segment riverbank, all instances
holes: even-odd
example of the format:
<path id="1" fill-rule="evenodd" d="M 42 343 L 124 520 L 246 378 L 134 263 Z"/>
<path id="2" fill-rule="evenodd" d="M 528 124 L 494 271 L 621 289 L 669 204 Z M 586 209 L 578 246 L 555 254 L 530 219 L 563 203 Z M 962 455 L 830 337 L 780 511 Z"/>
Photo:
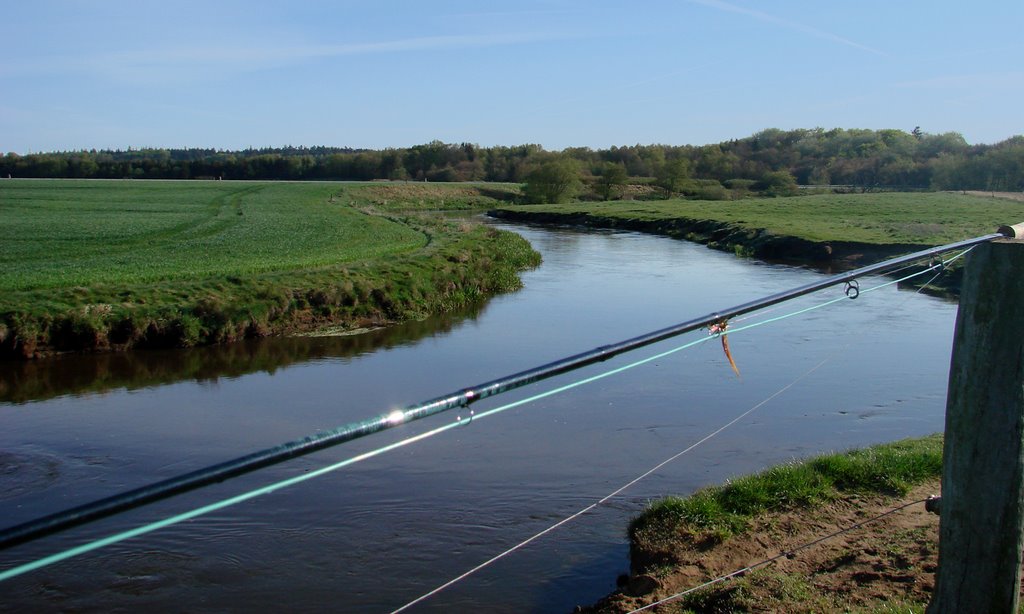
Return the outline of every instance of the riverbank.
<path id="1" fill-rule="evenodd" d="M 491 295 L 520 287 L 518 272 L 539 264 L 539 256 L 521 237 L 478 224 L 434 218 L 409 212 L 447 199 L 449 208 L 467 208 L 500 201 L 466 186 L 418 188 L 399 184 L 387 205 L 374 201 L 387 186 L 324 184 L 281 184 L 202 182 L 15 182 L 6 185 L 0 205 L 18 215 L 21 232 L 11 241 L 0 306 L 0 357 L 24 359 L 68 351 L 118 351 L 136 348 L 188 347 L 229 342 L 244 338 L 294 333 L 331 325 L 350 329 L 384 325 L 462 308 Z"/>
<path id="2" fill-rule="evenodd" d="M 489 211 L 493 217 L 519 222 L 633 230 L 697 242 L 716 249 L 761 259 L 811 265 L 834 271 L 846 270 L 899 255 L 993 231 L 1007 220 L 1024 219 L 1024 206 L 1017 201 L 972 195 L 943 193 L 893 193 L 885 194 L 830 194 L 724 202 L 675 200 L 665 201 L 622 201 L 552 205 L 505 206 Z M 928 291 L 957 295 L 963 270 L 953 266 L 934 281 Z"/>
<path id="3" fill-rule="evenodd" d="M 925 512 L 923 500 L 939 491 L 942 440 L 939 434 L 781 466 L 682 498 L 670 498 L 653 503 L 631 526 L 631 575 L 619 579 L 620 589 L 583 612 L 625 613 L 750 566 L 755 569 L 689 594 L 664 607 L 672 611 L 719 612 L 921 611 L 930 597 L 937 563 L 938 517 Z M 803 549 L 804 545 L 903 506 L 907 507 L 870 523 Z M 771 564 L 757 565 L 777 556 Z"/>

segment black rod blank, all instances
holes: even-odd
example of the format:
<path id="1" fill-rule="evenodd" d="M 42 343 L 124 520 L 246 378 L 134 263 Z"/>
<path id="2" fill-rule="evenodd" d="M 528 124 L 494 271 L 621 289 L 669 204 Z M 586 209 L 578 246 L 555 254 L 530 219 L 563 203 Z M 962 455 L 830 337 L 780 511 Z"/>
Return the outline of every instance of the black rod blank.
<path id="1" fill-rule="evenodd" d="M 348 424 L 138 488 L 127 491 L 4 529 L 0 531 L 0 550 L 4 549 L 218 482 L 350 441 L 412 421 L 430 416 L 568 372 L 740 315 L 758 310 L 868 275 L 886 273 L 908 263 L 1004 237 L 1005 233 L 995 233 L 920 251 L 828 277 L 811 283 L 696 318 L 633 338 L 600 347 L 511 375 L 500 378 L 365 420 Z"/>

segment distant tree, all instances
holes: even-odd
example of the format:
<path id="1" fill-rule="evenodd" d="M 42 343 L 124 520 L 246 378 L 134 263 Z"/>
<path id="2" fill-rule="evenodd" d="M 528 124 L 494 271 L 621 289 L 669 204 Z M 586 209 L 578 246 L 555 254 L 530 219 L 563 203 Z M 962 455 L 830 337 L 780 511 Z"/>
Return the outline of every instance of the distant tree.
<path id="1" fill-rule="evenodd" d="M 83 154 L 74 156 L 69 159 L 67 165 L 67 172 L 71 177 L 80 178 L 88 178 L 93 176 L 97 172 L 98 167 L 92 155 L 84 152 Z"/>
<path id="2" fill-rule="evenodd" d="M 578 163 L 574 160 L 567 158 L 557 158 L 542 163 L 537 167 L 527 174 L 523 190 L 527 203 L 550 204 L 566 202 L 578 193 L 582 185 L 580 178 L 580 171 Z"/>
<path id="3" fill-rule="evenodd" d="M 972 186 L 967 174 L 967 158 L 962 155 L 944 153 L 929 161 L 929 165 L 931 172 L 931 188 L 938 190 L 966 189 Z"/>
<path id="4" fill-rule="evenodd" d="M 628 177 L 625 167 L 623 165 L 610 162 L 605 162 L 601 167 L 600 174 L 596 183 L 597 193 L 605 200 L 611 200 L 612 196 L 618 192 L 620 188 L 626 184 Z"/>
<path id="5" fill-rule="evenodd" d="M 658 184 L 668 192 L 670 197 L 681 190 L 688 180 L 690 175 L 690 168 L 689 161 L 684 158 L 677 158 L 668 160 L 659 166 L 656 172 L 656 177 Z"/>
<path id="6" fill-rule="evenodd" d="M 408 180 L 408 174 L 406 170 L 402 165 L 393 169 L 389 174 L 387 178 L 394 181 L 403 180 Z"/>
<path id="7" fill-rule="evenodd" d="M 0 177 L 157 178 L 196 178 L 310 180 L 394 179 L 522 182 L 545 163 L 561 159 L 574 160 L 579 168 L 591 169 L 605 184 L 596 186 L 605 198 L 615 198 L 615 175 L 604 176 L 605 162 L 623 166 L 628 177 L 651 177 L 673 196 L 701 197 L 720 194 L 720 188 L 700 181 L 725 182 L 738 179 L 758 181 L 760 191 L 782 194 L 793 189 L 787 182 L 768 184 L 763 181 L 767 173 L 790 172 L 800 184 L 850 184 L 868 187 L 931 186 L 944 189 L 1024 189 L 1024 136 L 989 145 L 969 145 L 960 133 L 929 134 L 915 127 L 915 131 L 817 128 L 809 130 L 767 129 L 746 138 L 702 146 L 636 145 L 597 150 L 585 147 L 567 148 L 559 153 L 546 152 L 539 144 L 483 147 L 468 143 L 450 144 L 436 141 L 407 148 L 372 150 L 319 146 L 291 146 L 228 151 L 205 148 L 101 150 L 0 155 Z M 535 188 L 531 198 L 545 201 L 551 196 Z M 742 196 L 745 191 L 731 186 L 729 196 Z"/>
<path id="8" fill-rule="evenodd" d="M 970 152 L 970 147 L 962 135 L 956 132 L 949 132 L 941 134 L 924 134 L 918 146 L 918 156 L 925 158 L 937 158 L 943 154 L 966 154 Z"/>
<path id="9" fill-rule="evenodd" d="M 829 185 L 831 182 L 831 177 L 827 167 L 815 167 L 808 176 L 808 185 L 818 185 L 816 186 Z"/>
<path id="10" fill-rule="evenodd" d="M 432 182 L 453 182 L 458 180 L 458 175 L 455 169 L 450 166 L 446 166 L 438 169 L 433 169 L 425 173 L 426 180 Z"/>
<path id="11" fill-rule="evenodd" d="M 479 181 L 484 179 L 485 173 L 483 163 L 481 159 L 478 158 L 473 160 L 468 160 L 460 162 L 455 165 L 456 175 L 455 181 Z"/>

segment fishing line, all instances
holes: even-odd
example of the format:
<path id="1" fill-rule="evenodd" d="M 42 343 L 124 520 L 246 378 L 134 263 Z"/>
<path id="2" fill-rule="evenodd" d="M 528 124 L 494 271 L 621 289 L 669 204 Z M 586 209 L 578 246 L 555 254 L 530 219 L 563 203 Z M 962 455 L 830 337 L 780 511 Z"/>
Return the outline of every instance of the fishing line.
<path id="1" fill-rule="evenodd" d="M 785 386 L 733 419 L 676 454 L 664 460 L 599 500 L 563 519 L 453 579 L 443 584 L 395 610 L 390 614 L 397 614 L 431 597 L 492 564 L 573 520 L 602 505 L 682 456 L 710 440 L 780 395 L 825 364 L 830 359 L 826 358 Z"/>
<path id="2" fill-rule="evenodd" d="M 350 458 L 343 461 L 256 489 L 158 521 L 87 543 L 35 561 L 0 572 L 0 582 L 43 567 L 135 537 L 139 536 L 219 510 L 292 485 L 298 484 L 381 454 L 433 436 L 474 421 L 480 420 L 517 407 L 591 383 L 667 356 L 709 340 L 714 337 L 702 337 L 695 340 L 653 356 L 513 402 L 479 413 L 474 413 L 472 418 L 464 420 L 458 418 L 453 422 L 431 430 Z"/>
<path id="3" fill-rule="evenodd" d="M 275 491 L 301 483 L 387 452 L 428 438 L 464 424 L 464 420 L 459 419 L 451 423 L 301 475 L 289 478 L 179 514 L 83 544 L 0 572 L 0 582 L 16 577 L 83 554 L 226 508 Z M 655 355 L 513 402 L 475 414 L 470 420 L 478 420 L 612 376 L 666 357 L 717 337 L 717 335 L 702 337 Z M 744 331 L 806 313 L 848 299 L 844 296 L 818 304 L 790 313 L 732 329 L 729 334 Z M 936 264 L 920 272 L 861 291 L 870 292 L 915 277 L 940 266 Z"/>
<path id="4" fill-rule="evenodd" d="M 847 295 L 854 299 L 859 293 L 859 284 L 856 280 L 959 249 L 1015 234 L 1013 227 L 1001 227 L 999 232 L 924 250 L 836 275 L 826 276 L 816 281 L 701 316 L 632 338 L 608 344 L 517 373 L 498 378 L 367 419 L 350 423 L 182 474 L 47 515 L 15 526 L 0 529 L 0 550 L 98 520 L 302 456 L 457 408 L 464 408 L 483 399 L 560 375 L 697 330 L 711 327 L 722 328 L 722 323 L 742 315 L 759 311 L 845 282 Z"/>
<path id="5" fill-rule="evenodd" d="M 788 390 L 834 358 L 837 353 L 833 353 L 780 389 L 735 418 L 686 448 L 661 462 L 597 501 L 568 516 L 439 586 L 394 610 L 390 614 L 398 614 L 428 599 L 563 526 L 604 504 L 672 462 L 713 438 Z M 926 273 L 937 268 L 937 273 L 914 293 L 915 295 L 942 273 L 945 266 L 966 254 L 972 247 L 943 262 L 936 264 L 914 274 L 866 289 L 862 292 L 870 292 Z M 849 299 L 844 296 L 814 305 L 809 308 L 735 329 L 731 329 L 729 333 L 746 330 Z M 902 307 L 910 296 L 896 307 Z M 720 334 L 703 339 L 711 339 Z"/>

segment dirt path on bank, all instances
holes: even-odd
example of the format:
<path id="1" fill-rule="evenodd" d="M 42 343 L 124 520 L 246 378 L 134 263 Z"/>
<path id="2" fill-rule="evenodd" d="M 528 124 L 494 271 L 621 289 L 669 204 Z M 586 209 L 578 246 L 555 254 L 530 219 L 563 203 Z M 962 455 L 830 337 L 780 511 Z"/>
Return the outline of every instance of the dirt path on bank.
<path id="1" fill-rule="evenodd" d="M 938 548 L 938 516 L 926 512 L 924 503 L 914 503 L 905 509 L 795 553 L 738 578 L 728 580 L 651 611 L 680 611 L 680 607 L 698 612 L 777 612 L 872 611 L 884 603 L 902 606 L 927 603 L 933 590 Z M 679 538 L 672 551 L 673 564 L 659 566 L 621 582 L 622 588 L 586 611 L 625 613 L 699 585 L 707 581 L 785 553 L 844 528 L 849 527 L 905 504 L 916 502 L 938 493 L 940 483 L 936 480 L 914 488 L 906 497 L 851 496 L 812 510 L 772 514 L 755 520 L 748 532 L 706 549 Z M 637 552 L 635 560 L 645 555 Z"/>

